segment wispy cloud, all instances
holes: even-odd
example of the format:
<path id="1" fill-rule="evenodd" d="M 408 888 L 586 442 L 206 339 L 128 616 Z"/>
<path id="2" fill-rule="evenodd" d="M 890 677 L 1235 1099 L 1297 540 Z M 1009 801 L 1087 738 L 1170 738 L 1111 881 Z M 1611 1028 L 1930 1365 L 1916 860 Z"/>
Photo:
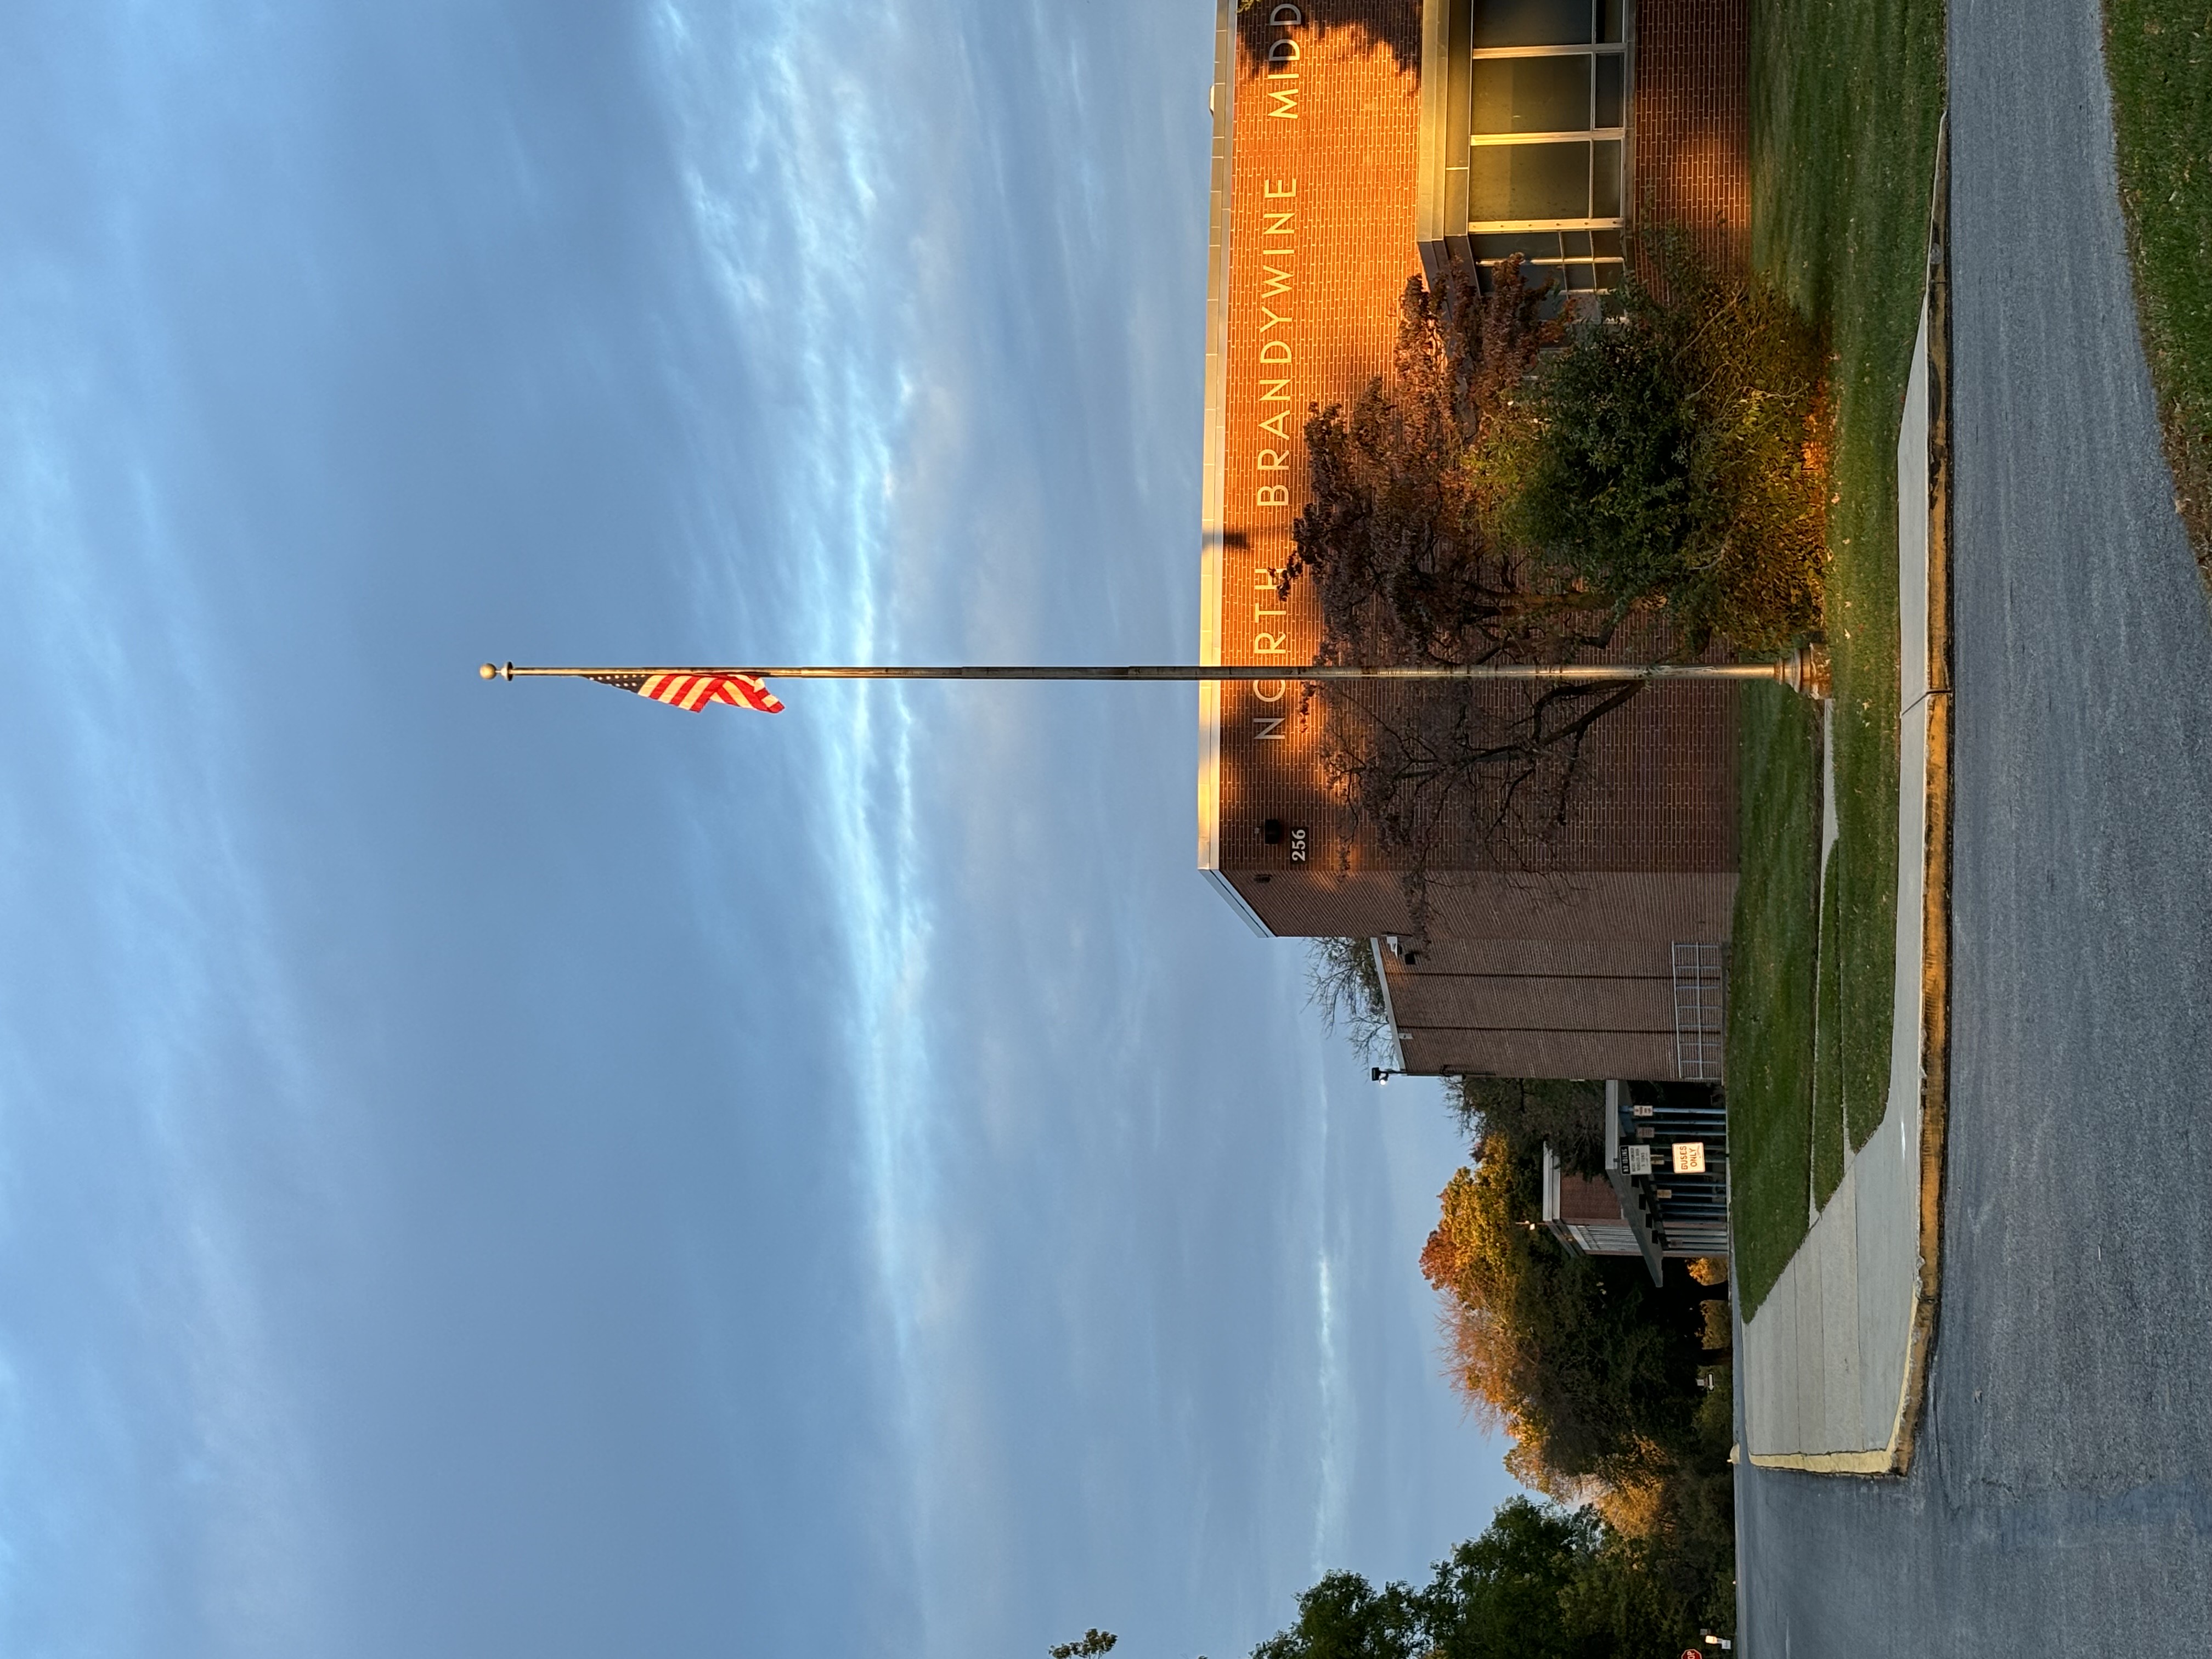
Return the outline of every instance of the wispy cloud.
<path id="1" fill-rule="evenodd" d="M 265 1263 L 250 1237 L 269 1213 L 326 1198 L 330 1168 L 311 1143 L 331 1134 L 310 1089 L 299 1015 L 272 948 L 269 896 L 255 875 L 224 735 L 237 727 L 239 685 L 218 666 L 215 631 L 131 393 L 167 368 L 138 328 L 112 323 L 143 270 L 79 271 L 68 285 L 47 285 L 19 242 L 0 281 L 12 297 L 0 354 L 0 568 L 10 599 L 0 638 L 10 763 L 0 796 L 10 945 L 0 1008 L 0 1249 L 9 1263 L 0 1299 L 0 1625 L 40 1648 L 62 1638 L 53 1617 L 125 1630 L 181 1594 L 196 1631 L 233 1652 L 295 1650 L 318 1644 L 328 1527 L 289 1370 L 270 1334 Z M 245 1094 L 276 1108 L 254 1127 L 273 1184 L 242 1212 L 233 1163 Z M 184 1532 L 137 1491 L 151 1459 L 166 1481 L 208 1494 Z"/>
<path id="2" fill-rule="evenodd" d="M 708 606 L 738 640 L 815 659 L 893 660 L 902 643 L 896 607 L 900 473 L 915 428 L 913 326 L 905 284 L 919 183 L 885 112 L 902 106 L 889 78 L 907 30 L 895 7 L 829 3 L 738 9 L 666 4 L 657 14 L 659 61 L 669 88 L 692 228 L 732 346 L 769 407 L 744 410 L 746 436 L 757 446 L 740 495 L 708 490 L 700 580 Z M 917 1346 L 935 1293 L 929 1105 L 938 1082 L 928 991 L 932 918 L 927 882 L 915 865 L 912 711 L 897 689 L 805 686 L 782 735 L 805 754 L 793 770 L 809 783 L 819 840 L 812 881 L 836 896 L 817 937 L 844 965 L 842 1052 L 822 1059 L 856 1126 L 857 1181 L 878 1276 L 883 1344 L 892 1370 L 884 1394 L 902 1421 L 902 1462 L 883 1492 L 903 1515 L 892 1530 L 913 1539 L 923 1519 L 915 1483 L 926 1391 Z"/>
<path id="3" fill-rule="evenodd" d="M 1251 940 L 1190 873 L 1190 706 L 1182 693 L 799 687 L 778 720 L 700 717 L 464 681 L 480 630 L 597 649 L 835 658 L 1179 656 L 1194 636 L 1207 19 L 1176 3 L 1073 11 L 1045 0 L 653 0 L 634 10 L 483 3 L 441 10 L 191 11 L 154 34 L 97 7 L 45 119 L 100 153 L 43 211 L 67 236 L 0 223 L 1 659 L 0 892 L 15 927 L 0 1028 L 0 1622 L 10 1647 L 347 1652 L 769 1648 L 1013 1651 L 1103 1620 L 1155 1644 L 1249 1643 L 1325 1556 L 1398 1569 L 1462 1498 L 1407 1239 L 1355 1069 L 1305 1018 L 1295 948 Z"/>

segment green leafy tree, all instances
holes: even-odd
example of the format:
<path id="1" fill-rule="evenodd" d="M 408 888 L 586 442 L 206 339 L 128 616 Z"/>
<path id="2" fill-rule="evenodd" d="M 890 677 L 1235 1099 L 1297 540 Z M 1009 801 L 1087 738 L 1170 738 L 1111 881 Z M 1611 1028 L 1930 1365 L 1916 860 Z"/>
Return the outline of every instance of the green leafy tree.
<path id="1" fill-rule="evenodd" d="M 1701 1616 L 1671 1579 L 1664 1552 L 1651 1540 L 1613 1534 L 1604 1547 L 1594 1551 L 1571 1583 L 1563 1588 L 1560 1599 L 1561 1623 L 1577 1634 L 1576 1659 L 1597 1659 L 1597 1656 L 1664 1656 L 1695 1645 L 1705 1630 L 1732 1634 L 1734 1628 L 1732 1600 L 1723 1617 Z"/>
<path id="2" fill-rule="evenodd" d="M 1649 285 L 1631 277 L 1605 320 L 1578 324 L 1535 380 L 1529 444 L 1514 519 L 1518 532 L 1623 617 L 1638 606 L 1663 606 L 1681 650 L 1700 652 L 1718 635 L 1749 653 L 1777 651 L 1819 627 L 1824 550 L 1826 425 L 1819 338 L 1774 289 L 1758 279 L 1725 280 L 1698 264 L 1678 240 L 1661 242 L 1662 281 Z"/>
<path id="3" fill-rule="evenodd" d="M 1481 1537 L 1460 1545 L 1446 1561 L 1437 1564 L 1433 1583 L 1419 1597 L 1437 1659 L 1486 1659 L 1494 1655 L 1524 1655 L 1529 1659 L 1575 1659 L 1589 1647 L 1568 1613 L 1567 1595 L 1577 1582 L 1590 1572 L 1604 1543 L 1604 1528 L 1588 1510 L 1569 1511 L 1516 1499 L 1502 1505 Z"/>
<path id="4" fill-rule="evenodd" d="M 1340 1571 L 1327 1575 L 1299 1598 L 1297 1620 L 1255 1650 L 1254 1659 L 1638 1659 L 1695 1641 L 1700 1633 L 1689 1607 L 1651 1568 L 1650 1551 L 1614 1532 L 1594 1514 L 1515 1499 L 1500 1507 L 1486 1531 L 1436 1565 L 1425 1587 L 1392 1583 L 1378 1589 L 1358 1574 Z"/>
<path id="5" fill-rule="evenodd" d="M 1328 1574 L 1299 1597 L 1297 1621 L 1255 1649 L 1254 1659 L 1413 1659 L 1425 1650 L 1424 1627 L 1414 1594 L 1402 1584 L 1392 1583 L 1377 1591 L 1363 1577 L 1346 1571 Z"/>
<path id="6" fill-rule="evenodd" d="M 1447 1103 L 1471 1143 L 1480 1143 L 1487 1134 L 1501 1134 L 1510 1146 L 1522 1150 L 1550 1144 L 1565 1170 L 1583 1176 L 1597 1176 L 1603 1170 L 1603 1084 L 1573 1080 L 1457 1077 L 1447 1080 Z"/>
<path id="7" fill-rule="evenodd" d="M 1113 1633 L 1093 1627 L 1087 1630 L 1081 1638 L 1071 1642 L 1052 1645 L 1048 1650 L 1051 1659 L 1094 1659 L 1112 1651 L 1119 1638 Z"/>

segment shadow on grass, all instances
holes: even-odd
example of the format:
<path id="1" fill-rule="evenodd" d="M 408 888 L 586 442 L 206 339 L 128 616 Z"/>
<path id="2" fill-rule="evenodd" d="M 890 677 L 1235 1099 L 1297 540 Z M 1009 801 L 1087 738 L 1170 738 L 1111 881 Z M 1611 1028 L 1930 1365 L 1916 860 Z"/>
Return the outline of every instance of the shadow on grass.
<path id="1" fill-rule="evenodd" d="M 1746 686 L 1741 712 L 1742 874 L 1737 897 L 1730 978 L 1734 988 L 1727 1056 L 1735 1238 L 1733 1274 L 1744 1317 L 1754 1313 L 1807 1231 L 1816 929 L 1814 898 L 1819 862 L 1818 721 L 1812 704 L 1780 687 Z"/>

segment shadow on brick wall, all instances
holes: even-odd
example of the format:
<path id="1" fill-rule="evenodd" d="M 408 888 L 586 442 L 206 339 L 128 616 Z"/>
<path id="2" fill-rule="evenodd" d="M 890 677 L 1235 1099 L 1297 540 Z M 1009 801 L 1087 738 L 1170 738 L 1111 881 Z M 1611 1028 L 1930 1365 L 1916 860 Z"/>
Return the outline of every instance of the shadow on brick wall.
<path id="1" fill-rule="evenodd" d="M 1390 50 L 1401 71 L 1418 74 L 1420 52 L 1420 9 L 1417 0 L 1239 0 L 1238 21 L 1240 40 L 1249 61 L 1263 61 L 1272 42 L 1282 38 L 1285 29 L 1276 21 L 1279 14 L 1295 11 L 1303 21 L 1291 27 L 1306 45 L 1340 29 L 1350 29 Z"/>

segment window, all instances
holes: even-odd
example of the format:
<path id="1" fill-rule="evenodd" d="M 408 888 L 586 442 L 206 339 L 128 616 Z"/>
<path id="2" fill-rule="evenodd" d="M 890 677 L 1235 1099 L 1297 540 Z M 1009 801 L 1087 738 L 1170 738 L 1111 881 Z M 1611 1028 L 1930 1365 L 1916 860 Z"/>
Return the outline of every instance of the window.
<path id="1" fill-rule="evenodd" d="M 1477 50 L 1588 45 L 1596 42 L 1620 43 L 1624 37 L 1624 0 L 1477 0 L 1473 38 Z"/>
<path id="2" fill-rule="evenodd" d="M 1484 276 L 1497 261 L 1518 252 L 1538 279 L 1548 275 L 1570 292 L 1610 289 L 1620 281 L 1628 91 L 1625 0 L 1474 0 L 1466 227 Z"/>

